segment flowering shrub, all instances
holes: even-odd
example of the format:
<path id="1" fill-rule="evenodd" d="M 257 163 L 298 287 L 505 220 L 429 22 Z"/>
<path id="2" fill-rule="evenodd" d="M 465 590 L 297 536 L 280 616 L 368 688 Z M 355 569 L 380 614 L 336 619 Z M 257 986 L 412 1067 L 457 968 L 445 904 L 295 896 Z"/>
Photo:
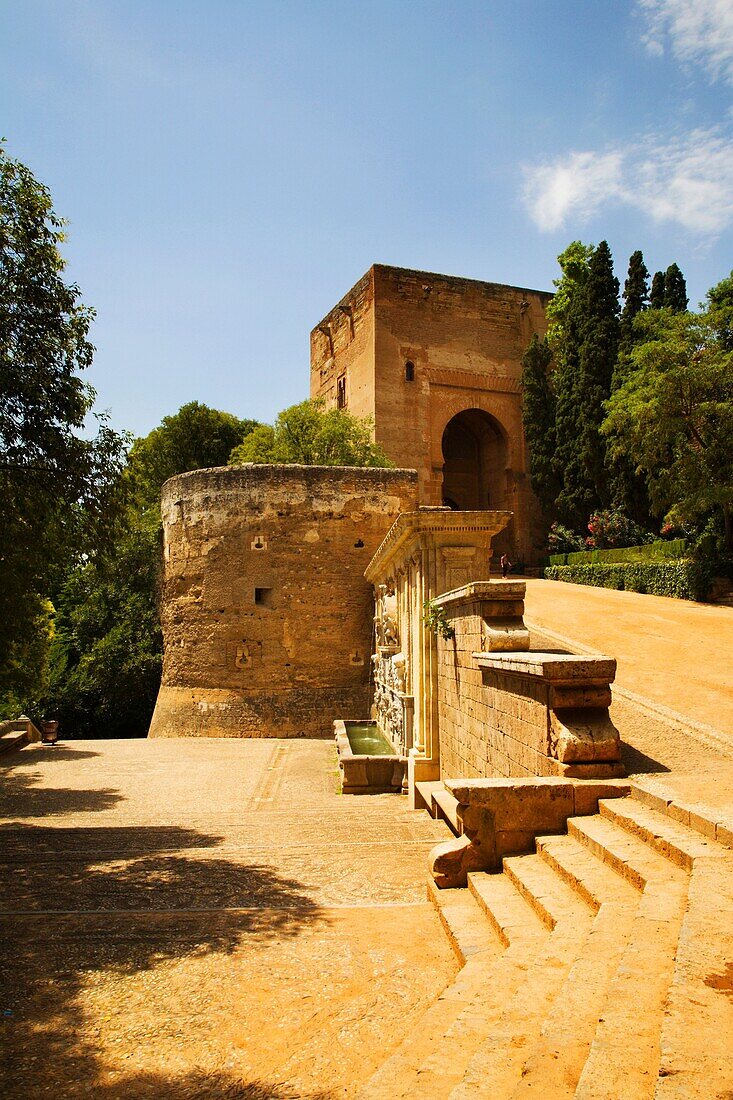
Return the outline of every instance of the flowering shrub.
<path id="1" fill-rule="evenodd" d="M 548 538 L 547 549 L 550 554 L 563 554 L 575 551 L 580 551 L 584 549 L 585 544 L 583 538 L 568 528 L 556 522 L 551 525 L 548 534 Z"/>
<path id="2" fill-rule="evenodd" d="M 585 541 L 585 546 L 590 549 L 611 549 L 639 545 L 653 541 L 654 536 L 647 532 L 631 519 L 621 512 L 612 510 L 606 510 L 591 514 L 588 526 L 589 535 Z"/>

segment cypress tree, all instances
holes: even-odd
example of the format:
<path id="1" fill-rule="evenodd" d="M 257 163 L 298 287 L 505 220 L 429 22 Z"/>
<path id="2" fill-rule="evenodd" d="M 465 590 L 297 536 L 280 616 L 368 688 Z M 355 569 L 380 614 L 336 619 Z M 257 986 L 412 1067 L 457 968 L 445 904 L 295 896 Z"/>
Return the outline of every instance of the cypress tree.
<path id="1" fill-rule="evenodd" d="M 686 283 L 683 275 L 677 264 L 673 263 L 668 267 L 664 277 L 664 306 L 676 313 L 686 311 L 688 303 L 688 298 L 686 290 Z"/>
<path id="2" fill-rule="evenodd" d="M 633 341 L 632 333 L 634 317 L 648 306 L 649 299 L 649 289 L 648 285 L 649 273 L 644 263 L 642 251 L 637 250 L 630 257 L 627 277 L 625 282 L 623 294 L 624 304 L 621 314 L 620 323 L 620 336 L 621 346 L 624 350 L 631 345 Z"/>
<path id="3" fill-rule="evenodd" d="M 577 530 L 585 524 L 591 512 L 606 505 L 608 497 L 605 463 L 606 446 L 599 430 L 604 417 L 604 403 L 610 395 L 612 378 L 619 347 L 619 283 L 613 273 L 611 253 L 607 242 L 602 241 L 592 255 L 584 288 L 578 302 L 577 330 L 579 338 L 577 377 L 573 387 L 576 409 L 576 431 L 574 439 L 566 441 L 562 473 L 563 485 L 557 503 L 562 518 Z"/>
<path id="4" fill-rule="evenodd" d="M 651 286 L 650 301 L 650 307 L 653 309 L 660 309 L 664 307 L 665 303 L 665 276 L 663 272 L 658 271 L 654 274 Z"/>
<path id="5" fill-rule="evenodd" d="M 546 313 L 550 322 L 548 334 L 556 365 L 553 377 L 555 400 L 555 423 L 556 445 L 555 467 L 558 481 L 558 494 L 555 504 L 555 512 L 567 522 L 562 496 L 567 472 L 572 465 L 579 431 L 580 397 L 578 390 L 580 374 L 579 362 L 582 339 L 583 305 L 590 262 L 594 248 L 575 240 L 558 258 L 563 277 L 555 281 L 557 292 Z"/>
<path id="6" fill-rule="evenodd" d="M 632 368 L 630 355 L 635 342 L 633 324 L 634 318 L 648 306 L 648 271 L 644 263 L 642 252 L 637 249 L 630 258 L 628 273 L 623 292 L 624 304 L 620 321 L 620 341 L 618 358 L 613 374 L 611 392 L 615 392 L 623 384 Z M 613 508 L 632 518 L 641 526 L 648 526 L 650 522 L 648 493 L 645 479 L 636 473 L 634 463 L 624 454 L 618 453 L 611 440 L 607 445 L 606 465 L 608 480 L 608 494 Z M 663 288 L 664 276 L 660 273 L 656 273 L 657 291 Z"/>
<path id="7" fill-rule="evenodd" d="M 532 488 L 546 512 L 551 512 L 559 490 L 556 467 L 555 399 L 550 380 L 550 368 L 552 353 L 547 340 L 534 335 L 522 359 L 522 413 L 525 436 L 529 450 L 530 464 L 530 480 Z"/>

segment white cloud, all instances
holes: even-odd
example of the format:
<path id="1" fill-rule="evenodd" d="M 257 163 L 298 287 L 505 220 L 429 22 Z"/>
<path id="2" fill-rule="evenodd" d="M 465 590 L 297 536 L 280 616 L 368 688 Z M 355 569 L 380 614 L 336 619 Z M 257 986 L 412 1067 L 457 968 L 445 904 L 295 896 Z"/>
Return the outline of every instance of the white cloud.
<path id="1" fill-rule="evenodd" d="M 541 231 L 550 232 L 563 228 L 571 221 L 578 224 L 588 221 L 603 204 L 622 203 L 638 209 L 658 222 L 675 222 L 686 230 L 707 237 L 714 237 L 733 222 L 733 144 L 720 129 L 699 130 L 671 139 L 652 136 L 643 142 L 619 150 L 572 152 L 549 163 L 525 167 L 523 199 L 532 219 Z"/>
<path id="2" fill-rule="evenodd" d="M 584 221 L 592 216 L 605 199 L 616 194 L 620 185 L 622 156 L 616 152 L 599 153 L 589 152 L 575 152 L 552 163 L 525 170 L 525 201 L 533 218 L 541 229 L 551 231 L 562 227 L 571 213 Z"/>
<path id="3" fill-rule="evenodd" d="M 713 79 L 722 78 L 733 84 L 733 2 L 729 0 L 637 0 L 638 6 L 646 26 L 641 38 L 650 54 L 661 57 L 669 43 L 673 56 L 683 62 L 702 65 Z"/>

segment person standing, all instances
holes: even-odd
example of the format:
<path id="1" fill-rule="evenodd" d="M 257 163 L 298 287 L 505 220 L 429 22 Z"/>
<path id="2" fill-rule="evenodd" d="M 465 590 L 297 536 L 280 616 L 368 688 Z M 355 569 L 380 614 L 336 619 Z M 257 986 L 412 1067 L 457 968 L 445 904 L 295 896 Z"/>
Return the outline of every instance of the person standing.
<path id="1" fill-rule="evenodd" d="M 512 566 L 512 564 L 506 554 L 502 554 L 500 561 L 502 576 L 505 579 L 508 573 Z"/>

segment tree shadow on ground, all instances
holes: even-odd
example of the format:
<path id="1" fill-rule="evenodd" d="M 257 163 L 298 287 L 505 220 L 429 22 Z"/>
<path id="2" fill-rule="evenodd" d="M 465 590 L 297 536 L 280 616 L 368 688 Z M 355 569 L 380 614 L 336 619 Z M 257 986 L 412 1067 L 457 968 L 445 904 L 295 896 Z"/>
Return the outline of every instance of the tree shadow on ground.
<path id="1" fill-rule="evenodd" d="M 44 766 L 47 762 L 76 761 L 101 756 L 99 752 L 91 750 L 74 748 L 72 745 L 57 743 L 53 745 L 40 745 L 31 752 L 26 751 L 19 754 L 8 754 L 9 758 L 5 762 L 14 766 L 21 766 L 27 763 L 38 764 L 40 753 Z"/>
<path id="2" fill-rule="evenodd" d="M 232 1075 L 220 1072 L 194 1071 L 186 1075 L 166 1077 L 151 1074 L 142 1074 L 121 1079 L 119 1083 L 100 1087 L 94 1094 L 102 1100 L 127 1100 L 131 1097 L 148 1100 L 227 1100 L 336 1100 L 332 1090 L 319 1090 L 307 1093 L 293 1088 L 286 1083 L 270 1082 L 259 1080 L 244 1082 Z"/>
<path id="3" fill-rule="evenodd" d="M 40 817 L 91 812 L 100 812 L 114 808 L 125 797 L 114 789 L 100 789 L 50 788 L 39 785 L 45 776 L 37 771 L 4 775 L 0 784 L 0 818 L 21 817 Z"/>
<path id="4" fill-rule="evenodd" d="M 99 1041 L 83 1007 L 83 989 L 142 971 L 151 971 L 173 960 L 195 959 L 212 954 L 229 957 L 244 943 L 297 936 L 306 925 L 325 919 L 325 914 L 299 881 L 279 875 L 275 869 L 214 853 L 223 838 L 176 827 L 58 829 L 19 824 L 3 827 L 0 861 L 1 937 L 0 978 L 5 1039 L 10 1056 L 2 1096 L 9 1098 L 45 1096 L 160 1097 L 290 1097 L 288 1091 L 251 1091 L 271 1086 L 257 1082 L 244 1085 L 234 1077 L 212 1078 L 207 1093 L 200 1085 L 201 1075 L 123 1077 L 123 1066 Z M 108 1079 L 110 1069 L 119 1074 L 119 1084 Z M 265 1027 L 268 1021 L 254 1021 L 252 1026 Z"/>

